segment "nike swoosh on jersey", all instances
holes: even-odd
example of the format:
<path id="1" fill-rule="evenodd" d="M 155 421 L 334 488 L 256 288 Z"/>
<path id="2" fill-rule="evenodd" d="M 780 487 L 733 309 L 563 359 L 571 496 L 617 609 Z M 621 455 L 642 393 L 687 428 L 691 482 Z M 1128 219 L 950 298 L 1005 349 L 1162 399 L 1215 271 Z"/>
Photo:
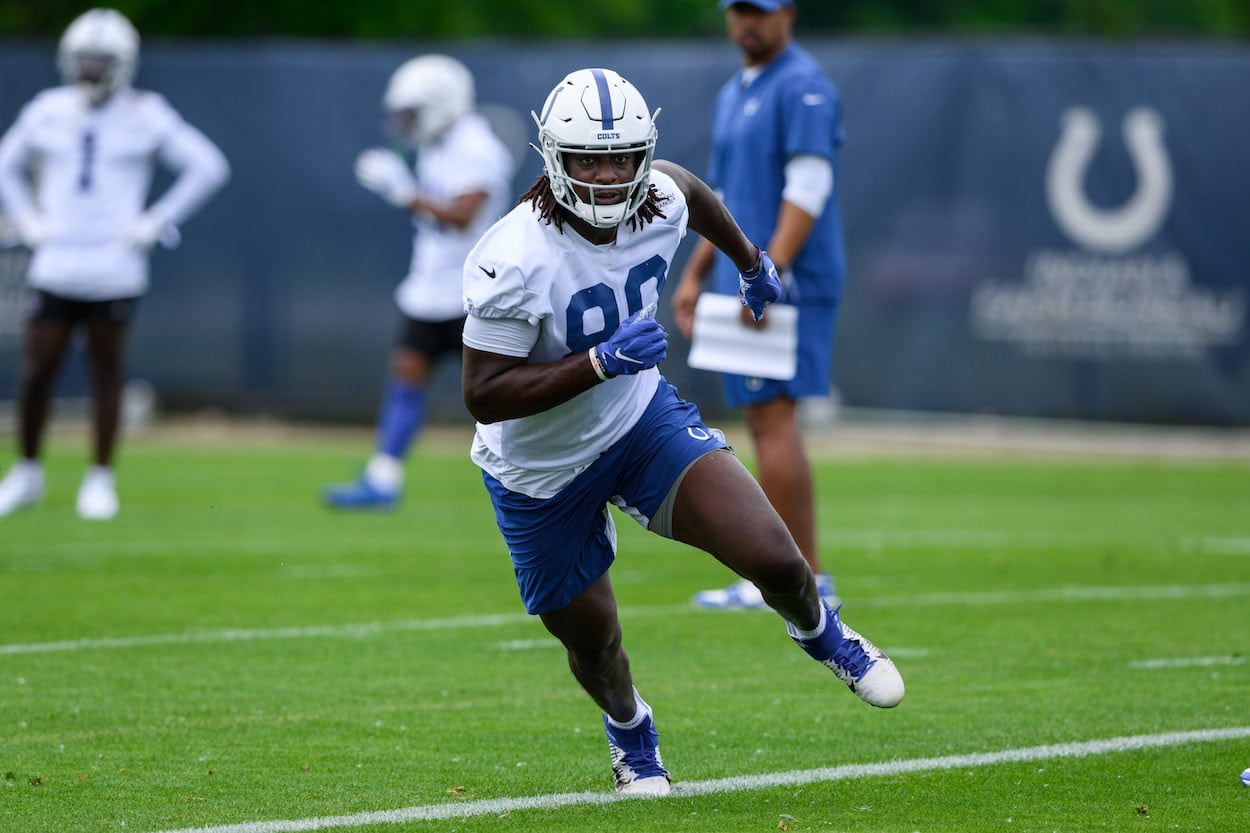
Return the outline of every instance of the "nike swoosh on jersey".
<path id="1" fill-rule="evenodd" d="M 643 364 L 643 362 L 623 354 L 619 347 L 615 351 L 615 357 L 623 361 L 638 364 Z"/>
<path id="2" fill-rule="evenodd" d="M 478 268 L 488 277 L 492 279 L 496 279 L 496 270 L 494 269 L 488 270 L 484 267 L 479 265 Z"/>
<path id="3" fill-rule="evenodd" d="M 821 104 L 826 100 L 822 94 L 812 93 L 802 95 L 802 101 L 805 105 L 814 106 Z"/>

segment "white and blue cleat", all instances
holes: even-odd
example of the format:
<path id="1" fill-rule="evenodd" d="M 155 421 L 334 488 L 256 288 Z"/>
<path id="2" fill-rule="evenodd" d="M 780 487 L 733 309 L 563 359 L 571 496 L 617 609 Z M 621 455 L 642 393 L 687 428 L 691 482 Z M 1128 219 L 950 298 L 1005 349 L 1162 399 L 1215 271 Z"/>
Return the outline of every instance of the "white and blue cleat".
<path id="1" fill-rule="evenodd" d="M 671 791 L 669 772 L 663 766 L 658 745 L 658 736 L 652 715 L 648 713 L 640 725 L 632 729 L 622 729 L 611 724 L 605 714 L 603 720 L 608 741 L 616 790 L 619 794 L 642 797 L 658 797 L 670 795 Z"/>
<path id="2" fill-rule="evenodd" d="M 397 506 L 401 494 L 397 491 L 382 491 L 368 482 L 364 477 L 352 483 L 332 485 L 326 488 L 323 494 L 323 502 L 332 509 L 373 511 L 391 511 Z"/>
<path id="3" fill-rule="evenodd" d="M 891 659 L 868 640 L 841 621 L 838 609 L 825 605 L 825 628 L 820 635 L 806 639 L 797 636 L 792 625 L 786 625 L 791 637 L 811 657 L 827 667 L 858 696 L 871 705 L 882 708 L 896 707 L 903 698 L 905 691 L 903 679 Z"/>

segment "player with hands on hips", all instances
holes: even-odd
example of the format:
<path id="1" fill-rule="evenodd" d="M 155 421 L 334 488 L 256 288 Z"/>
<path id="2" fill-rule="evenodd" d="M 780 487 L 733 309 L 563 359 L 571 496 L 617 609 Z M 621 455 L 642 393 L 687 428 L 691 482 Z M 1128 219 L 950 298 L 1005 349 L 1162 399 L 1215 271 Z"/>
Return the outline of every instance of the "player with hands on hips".
<path id="1" fill-rule="evenodd" d="M 139 251 L 146 252 L 152 249 L 158 242 L 170 249 L 176 248 L 181 239 L 178 229 L 164 217 L 154 212 L 147 212 L 139 217 L 124 231 L 124 237 L 127 243 Z"/>
<path id="2" fill-rule="evenodd" d="M 58 46 L 57 62 L 65 84 L 37 94 L 0 140 L 0 201 L 15 225 L 22 243 L 33 250 L 26 280 L 35 301 L 25 329 L 23 370 L 19 384 L 19 459 L 0 483 L 0 517 L 42 500 L 45 474 L 39 459 L 56 379 L 76 330 L 84 333 L 93 402 L 92 427 L 95 454 L 79 488 L 75 507 L 82 519 L 109 520 L 120 510 L 112 466 L 120 419 L 124 344 L 138 304 L 149 285 L 148 251 L 159 242 L 171 248 L 180 240 L 178 229 L 229 177 L 229 165 L 219 149 L 197 129 L 186 123 L 161 94 L 132 88 L 139 57 L 139 35 L 125 17 L 113 9 L 97 8 L 83 13 L 68 26 Z M 171 185 L 148 205 L 153 172 L 158 163 L 175 174 Z"/>
<path id="3" fill-rule="evenodd" d="M 377 422 L 374 451 L 357 481 L 328 486 L 321 497 L 328 507 L 347 510 L 389 510 L 396 506 L 402 494 L 406 454 L 425 423 L 427 384 L 438 362 L 459 356 L 464 316 L 460 276 L 467 252 L 488 226 L 508 209 L 514 161 L 485 118 L 475 110 L 474 79 L 466 66 L 447 55 L 423 55 L 405 62 L 392 75 L 383 97 L 388 129 L 405 151 L 415 154 L 414 166 L 392 148 L 373 147 L 360 154 L 353 169 L 359 183 L 389 204 L 412 215 L 414 233 L 409 271 L 394 294 L 401 313 L 400 329 L 392 352 Z"/>
<path id="4" fill-rule="evenodd" d="M 660 757 L 655 716 L 634 685 L 609 572 L 618 542 L 611 505 L 651 532 L 709 553 L 740 576 L 754 582 L 800 648 L 831 671 L 868 703 L 885 708 L 897 705 L 905 694 L 902 678 L 888 657 L 850 627 L 819 597 L 815 577 L 776 510 L 715 429 L 663 377 L 658 366 L 667 354 L 667 336 L 653 317 L 681 239 L 691 229 L 724 253 L 742 274 L 744 302 L 758 314 L 778 296 L 777 271 L 704 182 L 677 164 L 653 159 L 657 137 L 655 118 L 638 89 L 609 68 L 573 71 L 552 90 L 536 119 L 543 172 L 516 206 L 483 235 L 465 261 L 462 386 L 466 406 L 477 421 L 471 456 L 481 469 L 524 605 L 562 643 L 574 678 L 601 711 L 615 786 L 623 795 L 669 795 L 671 778 Z"/>

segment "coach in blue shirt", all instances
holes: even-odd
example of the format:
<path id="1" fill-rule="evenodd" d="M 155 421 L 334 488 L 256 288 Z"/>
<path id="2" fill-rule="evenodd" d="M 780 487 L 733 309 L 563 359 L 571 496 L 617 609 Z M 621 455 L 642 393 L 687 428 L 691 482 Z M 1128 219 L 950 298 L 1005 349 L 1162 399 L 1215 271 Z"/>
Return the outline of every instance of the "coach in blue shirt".
<path id="1" fill-rule="evenodd" d="M 784 293 L 781 301 L 799 306 L 797 375 L 784 381 L 723 374 L 726 403 L 741 408 L 755 448 L 759 481 L 816 574 L 820 595 L 837 605 L 832 577 L 821 568 L 816 542 L 812 477 L 798 425 L 797 400 L 802 397 L 822 397 L 829 394 L 836 312 L 846 273 L 840 215 L 834 192 L 837 148 L 842 144 L 838 93 L 815 60 L 791 39 L 796 12 L 793 0 L 720 0 L 730 38 L 740 51 L 743 66 L 721 89 L 714 108 L 712 156 L 707 177 L 750 239 L 769 242 L 766 249 L 782 274 Z M 708 242 L 700 239 L 683 273 L 673 299 L 676 322 L 687 338 L 692 336 L 696 298 L 705 289 L 728 295 L 738 294 L 738 270 Z M 745 608 L 766 606 L 756 587 L 743 580 L 727 588 L 698 593 L 693 601 L 704 608 Z"/>

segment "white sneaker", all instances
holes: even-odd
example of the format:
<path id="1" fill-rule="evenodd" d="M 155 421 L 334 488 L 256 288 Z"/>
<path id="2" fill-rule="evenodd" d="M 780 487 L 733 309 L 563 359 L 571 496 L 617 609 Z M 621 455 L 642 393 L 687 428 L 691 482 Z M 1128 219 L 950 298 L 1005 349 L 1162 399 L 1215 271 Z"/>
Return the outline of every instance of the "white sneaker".
<path id="1" fill-rule="evenodd" d="M 79 516 L 85 520 L 110 520 L 117 515 L 119 508 L 113 473 L 109 468 L 97 465 L 88 468 L 78 492 L 76 506 Z"/>
<path id="2" fill-rule="evenodd" d="M 640 797 L 663 797 L 671 794 L 670 775 L 663 765 L 658 746 L 658 736 L 652 715 L 648 713 L 640 725 L 633 729 L 627 730 L 612 725 L 605 714 L 603 718 L 610 751 L 612 768 L 617 792 L 621 794 Z"/>
<path id="3" fill-rule="evenodd" d="M 748 580 L 743 579 L 726 588 L 703 591 L 696 593 L 693 598 L 693 603 L 698 607 L 712 609 L 740 610 L 745 609 L 766 609 L 767 605 L 757 587 Z"/>
<path id="4" fill-rule="evenodd" d="M 795 626 L 787 622 L 787 629 L 794 641 L 809 655 L 828 668 L 858 696 L 869 704 L 882 708 L 892 708 L 898 705 L 904 697 L 905 687 L 903 680 L 892 660 L 871 642 L 841 621 L 839 610 L 825 606 L 826 626 L 820 635 L 808 638 L 797 636 Z"/>
<path id="5" fill-rule="evenodd" d="M 22 459 L 16 462 L 0 483 L 0 517 L 4 517 L 22 508 L 36 504 L 43 499 L 45 492 L 44 473 L 41 464 L 35 461 Z"/>

